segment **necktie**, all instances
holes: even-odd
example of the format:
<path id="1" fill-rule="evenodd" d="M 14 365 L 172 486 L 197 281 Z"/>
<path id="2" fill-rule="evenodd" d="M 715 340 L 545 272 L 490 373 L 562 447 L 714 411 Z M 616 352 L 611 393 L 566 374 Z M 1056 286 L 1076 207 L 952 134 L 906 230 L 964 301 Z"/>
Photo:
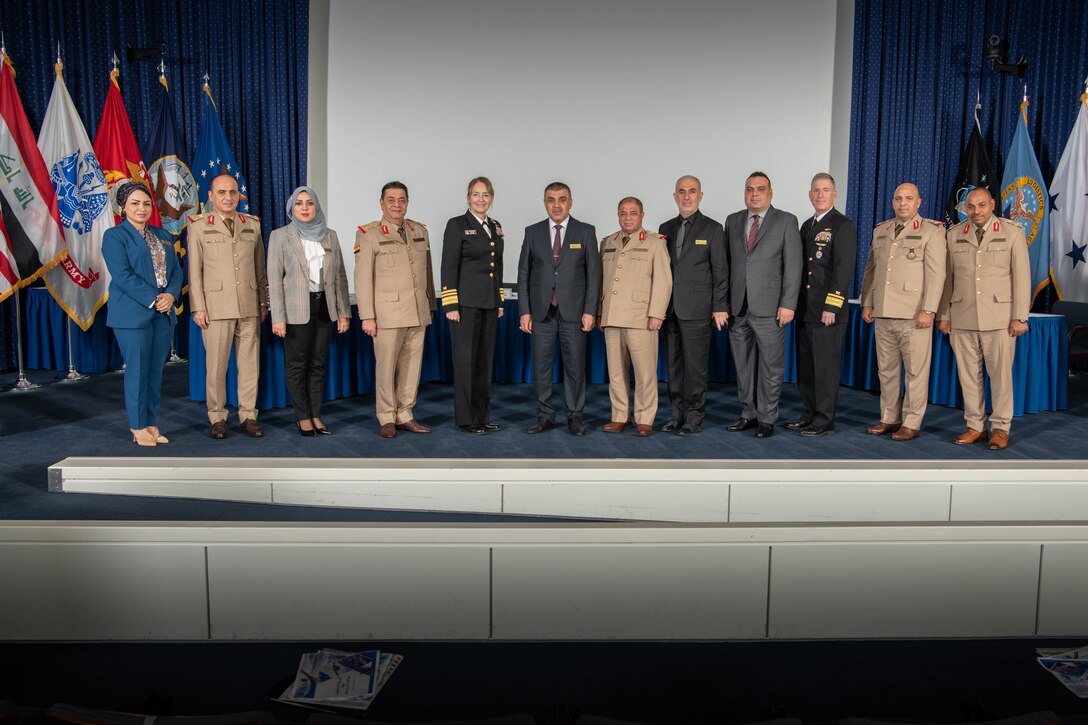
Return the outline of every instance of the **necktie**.
<path id="1" fill-rule="evenodd" d="M 398 233 L 402 241 L 407 244 L 407 237 L 405 229 L 403 225 L 398 228 Z"/>
<path id="2" fill-rule="evenodd" d="M 675 259 L 678 261 L 682 253 L 685 239 L 688 220 L 682 219 L 678 227 L 676 238 L 674 246 Z"/>
<path id="3" fill-rule="evenodd" d="M 552 248 L 553 261 L 556 267 L 558 266 L 560 250 L 561 248 L 561 225 L 556 224 L 554 227 L 555 233 Z M 556 285 L 553 289 L 553 293 L 551 301 L 551 306 L 556 306 L 558 301 L 557 296 L 557 279 L 556 281 Z"/>
<path id="4" fill-rule="evenodd" d="M 747 251 L 750 253 L 754 247 L 757 236 L 760 228 L 759 217 L 758 215 L 752 215 L 752 223 L 747 240 Z"/>
<path id="5" fill-rule="evenodd" d="M 622 245 L 626 245 L 630 239 L 630 235 L 624 235 L 622 238 Z"/>
<path id="6" fill-rule="evenodd" d="M 224 217 L 223 221 L 230 235 L 234 237 L 234 219 L 229 217 Z"/>
<path id="7" fill-rule="evenodd" d="M 981 244 L 985 231 L 984 227 L 977 227 L 975 232 L 977 241 L 980 245 Z"/>
<path id="8" fill-rule="evenodd" d="M 491 231 L 490 226 L 486 219 L 482 223 L 483 228 L 487 236 L 489 237 L 493 236 Z"/>
<path id="9" fill-rule="evenodd" d="M 903 230 L 904 226 L 903 224 L 896 224 L 894 237 L 897 238 L 901 232 Z"/>

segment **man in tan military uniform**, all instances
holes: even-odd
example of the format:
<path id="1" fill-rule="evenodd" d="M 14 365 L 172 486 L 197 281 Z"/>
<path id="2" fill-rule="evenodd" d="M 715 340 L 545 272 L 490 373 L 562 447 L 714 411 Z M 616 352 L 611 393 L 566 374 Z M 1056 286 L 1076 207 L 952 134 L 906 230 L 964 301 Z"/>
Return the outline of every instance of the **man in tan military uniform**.
<path id="1" fill-rule="evenodd" d="M 666 314 L 672 290 L 672 275 L 669 254 L 664 236 L 643 230 L 642 223 L 644 215 L 641 200 L 628 196 L 618 204 L 618 217 L 621 230 L 601 241 L 602 279 L 598 326 L 604 331 L 609 379 L 609 392 L 612 410 L 611 421 L 603 426 L 604 432 L 619 433 L 626 427 L 630 418 L 628 368 L 633 365 L 635 377 L 634 418 L 638 436 L 650 436 L 658 407 L 657 367 L 660 329 Z"/>
<path id="2" fill-rule="evenodd" d="M 363 331 L 373 338 L 376 362 L 375 383 L 375 405 L 382 438 L 393 438 L 398 429 L 416 433 L 431 433 L 430 429 L 415 420 L 413 414 L 419 383 L 425 331 L 436 307 L 428 232 L 422 224 L 405 218 L 408 206 L 408 192 L 404 183 L 393 181 L 383 186 L 380 202 L 383 213 L 382 219 L 359 228 L 356 234 L 354 279 L 356 300 Z"/>
<path id="3" fill-rule="evenodd" d="M 894 218 L 878 225 L 875 229 L 863 279 L 861 300 L 862 316 L 866 322 L 873 322 L 880 386 L 880 421 L 866 430 L 873 435 L 891 434 L 893 441 L 912 440 L 918 436 L 927 405 L 934 317 L 940 303 L 946 276 L 946 245 L 943 225 L 918 216 L 921 200 L 918 188 L 912 182 L 898 185 L 893 195 Z M 902 375 L 905 379 L 905 394 L 900 395 Z"/>
<path id="4" fill-rule="evenodd" d="M 259 373 L 259 350 L 260 326 L 268 314 L 268 297 L 264 245 L 258 218 L 236 212 L 239 196 L 237 181 L 230 174 L 221 174 L 211 181 L 209 197 L 215 211 L 198 217 L 190 217 L 188 240 L 189 300 L 193 321 L 201 328 L 206 354 L 206 399 L 212 439 L 221 439 L 226 437 L 226 378 L 231 346 L 235 349 L 238 377 L 238 412 L 242 432 L 251 437 L 261 437 L 263 432 L 256 422 L 256 402 Z"/>
<path id="5" fill-rule="evenodd" d="M 939 325 L 942 332 L 950 334 L 964 400 L 966 431 L 954 439 L 956 444 L 965 445 L 987 439 L 983 368 L 989 373 L 992 399 L 990 449 L 999 450 L 1007 447 L 1013 412 L 1012 366 L 1015 352 L 1015 338 L 1027 331 L 1031 292 L 1028 251 L 1024 233 L 1019 223 L 993 215 L 995 203 L 988 189 L 979 186 L 968 193 L 965 204 L 968 221 L 947 231 L 948 273 L 939 313 Z"/>

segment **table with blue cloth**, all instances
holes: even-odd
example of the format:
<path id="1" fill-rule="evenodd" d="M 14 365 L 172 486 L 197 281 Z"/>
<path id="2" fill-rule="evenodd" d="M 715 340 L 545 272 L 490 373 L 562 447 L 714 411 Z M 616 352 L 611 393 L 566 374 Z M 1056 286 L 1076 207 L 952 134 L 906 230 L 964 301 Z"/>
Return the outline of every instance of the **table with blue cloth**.
<path id="1" fill-rule="evenodd" d="M 1067 326 L 1063 315 L 1031 314 L 1028 333 L 1017 339 L 1013 370 L 1015 415 L 1067 408 Z M 372 340 L 362 332 L 357 317 L 353 316 L 349 332 L 334 336 L 330 350 L 325 399 L 334 399 L 374 393 L 374 360 Z M 28 368 L 64 370 L 68 365 L 63 312 L 45 289 L 30 289 L 26 300 L 26 359 Z M 532 372 L 530 336 L 520 332 L 517 301 L 508 299 L 497 332 L 494 372 L 495 383 L 531 383 Z M 868 390 L 879 390 L 872 325 L 862 321 L 858 304 L 851 303 L 843 357 L 841 384 Z M 105 326 L 105 310 L 101 310 L 88 333 L 71 327 L 77 368 L 86 373 L 102 372 L 119 367 L 121 362 L 112 331 Z M 264 323 L 261 341 L 261 370 L 257 406 L 264 409 L 290 406 L 284 376 L 283 340 L 272 335 L 269 322 Z M 962 408 L 955 362 L 948 338 L 935 329 L 929 393 L 929 402 Z M 425 335 L 421 382 L 452 381 L 452 364 L 447 320 L 440 309 Z M 188 342 L 190 394 L 192 400 L 205 400 L 204 350 L 199 328 L 183 318 L 178 343 Z M 711 337 L 708 379 L 712 382 L 736 382 L 727 331 L 713 332 Z M 594 329 L 587 342 L 587 382 L 598 384 L 608 382 L 603 335 Z M 785 382 L 796 383 L 796 340 L 791 330 L 787 335 Z M 236 405 L 236 369 L 232 355 L 228 375 L 228 404 Z M 665 380 L 665 355 L 662 347 L 658 369 L 659 379 Z M 554 380 L 561 380 L 558 360 Z"/>

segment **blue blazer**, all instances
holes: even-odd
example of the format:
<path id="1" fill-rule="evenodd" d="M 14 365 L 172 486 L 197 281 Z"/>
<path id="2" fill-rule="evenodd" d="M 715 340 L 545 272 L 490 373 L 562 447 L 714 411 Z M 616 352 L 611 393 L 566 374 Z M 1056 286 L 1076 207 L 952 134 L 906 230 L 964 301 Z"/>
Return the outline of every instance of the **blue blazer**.
<path id="1" fill-rule="evenodd" d="M 103 258 L 111 275 L 109 287 L 107 326 L 118 328 L 140 328 L 149 326 L 155 315 L 160 314 L 152 306 L 160 291 L 157 283 L 149 249 L 143 237 L 128 221 L 122 221 L 119 225 L 106 231 L 103 236 L 102 249 Z M 164 291 L 169 292 L 177 301 L 182 295 L 183 275 L 170 237 L 163 229 L 149 226 L 150 231 L 163 243 L 167 269 L 167 285 Z M 168 313 L 171 324 L 177 324 L 173 306 Z"/>

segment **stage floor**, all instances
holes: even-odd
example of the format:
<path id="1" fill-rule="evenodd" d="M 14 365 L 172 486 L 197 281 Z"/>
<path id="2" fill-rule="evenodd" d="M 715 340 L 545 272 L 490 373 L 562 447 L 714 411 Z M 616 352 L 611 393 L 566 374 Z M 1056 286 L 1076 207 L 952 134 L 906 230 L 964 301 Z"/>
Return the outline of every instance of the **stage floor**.
<path id="1" fill-rule="evenodd" d="M 858 461 L 1020 461 L 1085 460 L 1088 456 L 1083 437 L 1084 414 L 1088 406 L 1088 375 L 1080 374 L 1069 379 L 1069 410 L 1028 415 L 1014 419 L 1010 449 L 990 452 L 985 446 L 957 447 L 950 440 L 963 429 L 962 410 L 930 405 L 922 437 L 906 444 L 867 435 L 864 428 L 876 420 L 877 395 L 842 387 L 836 433 L 825 437 L 803 438 L 778 426 L 772 439 L 758 440 L 750 432 L 730 433 L 723 428 L 737 417 L 739 409 L 733 384 L 712 385 L 703 434 L 687 437 L 657 432 L 650 438 L 605 434 L 599 427 L 610 419 L 606 385 L 590 385 L 587 398 L 587 436 L 574 437 L 562 426 L 541 435 L 528 435 L 525 429 L 536 419 L 531 385 L 495 385 L 492 418 L 504 428 L 486 436 L 463 435 L 453 425 L 451 385 L 423 384 L 416 417 L 435 429 L 431 435 L 400 434 L 391 441 L 378 437 L 372 395 L 327 403 L 322 415 L 335 435 L 308 439 L 296 434 L 290 409 L 265 410 L 259 419 L 267 435 L 253 440 L 237 432 L 235 419 L 225 441 L 209 440 L 204 405 L 188 400 L 188 370 L 185 364 L 168 367 L 159 426 L 173 442 L 157 449 L 141 449 L 131 444 L 124 419 L 121 374 L 112 372 L 70 385 L 47 381 L 48 371 L 30 371 L 30 378 L 45 385 L 32 393 L 0 393 L 0 455 L 7 464 L 0 474 L 0 499 L 4 519 L 116 520 L 121 519 L 184 520 L 451 521 L 517 521 L 519 517 L 438 513 L 413 513 L 269 506 L 259 504 L 74 494 L 59 496 L 47 493 L 47 468 L 67 457 L 199 458 L 238 457 L 439 459 L 444 458 L 647 459 L 757 462 L 827 460 Z M 793 418 L 801 409 L 795 386 L 784 387 L 782 421 Z M 664 385 L 658 424 L 665 420 Z M 15 379 L 6 373 L 0 383 Z"/>

